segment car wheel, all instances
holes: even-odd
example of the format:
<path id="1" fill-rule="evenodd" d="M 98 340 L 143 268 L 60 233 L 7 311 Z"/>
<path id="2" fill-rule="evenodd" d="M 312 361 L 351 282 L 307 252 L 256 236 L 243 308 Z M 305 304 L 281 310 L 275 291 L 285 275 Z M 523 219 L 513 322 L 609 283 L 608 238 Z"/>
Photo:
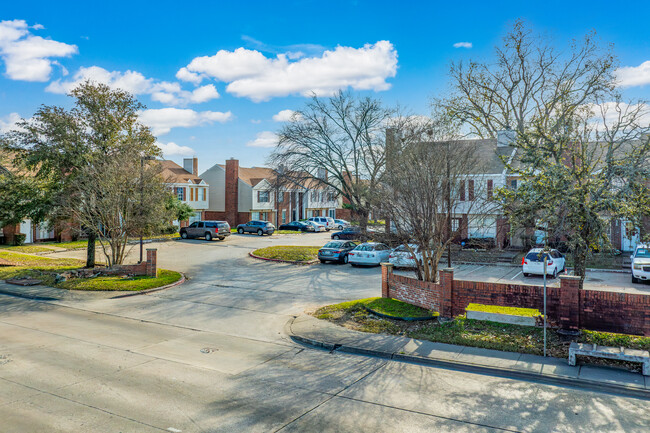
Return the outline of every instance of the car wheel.
<path id="1" fill-rule="evenodd" d="M 186 232 L 182 232 L 181 234 L 181 238 L 183 239 L 187 239 L 188 237 L 187 233 Z"/>
<path id="2" fill-rule="evenodd" d="M 326 260 L 322 260 L 321 258 L 320 262 L 323 264 L 327 263 L 326 262 Z"/>
<path id="3" fill-rule="evenodd" d="M 347 254 L 343 256 L 342 262 L 343 264 L 347 264 L 349 259 L 348 260 L 348 256 Z"/>
<path id="4" fill-rule="evenodd" d="M 206 241 L 210 241 L 212 240 L 212 236 L 210 232 L 206 232 L 205 235 L 205 239 Z"/>
<path id="5" fill-rule="evenodd" d="M 259 236 L 263 236 L 264 233 L 263 232 L 261 229 L 258 229 L 257 233 Z"/>
<path id="6" fill-rule="evenodd" d="M 224 237 L 219 237 L 218 239 L 221 241 L 222 241 L 226 238 Z"/>
<path id="7" fill-rule="evenodd" d="M 244 232 L 243 228 L 238 228 L 237 230 L 238 234 L 243 234 Z"/>
<path id="8" fill-rule="evenodd" d="M 557 268 L 558 267 L 554 268 L 552 276 L 554 279 L 557 278 L 558 274 L 558 270 Z"/>
<path id="9" fill-rule="evenodd" d="M 341 238 L 337 235 L 335 235 L 331 238 L 334 240 L 338 240 Z"/>
<path id="10" fill-rule="evenodd" d="M 632 283 L 639 283 L 639 279 L 638 279 L 635 277 L 633 275 L 631 279 Z"/>
<path id="11" fill-rule="evenodd" d="M 525 277 L 529 277 L 531 275 L 528 273 L 523 273 L 524 278 Z"/>

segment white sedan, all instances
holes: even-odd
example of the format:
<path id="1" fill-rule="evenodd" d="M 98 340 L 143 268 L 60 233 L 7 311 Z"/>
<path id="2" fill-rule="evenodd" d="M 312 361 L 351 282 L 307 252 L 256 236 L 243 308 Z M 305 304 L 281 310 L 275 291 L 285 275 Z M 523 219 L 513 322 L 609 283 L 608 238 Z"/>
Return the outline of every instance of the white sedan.
<path id="1" fill-rule="evenodd" d="M 389 258 L 389 262 L 397 268 L 416 268 L 416 259 L 420 261 L 422 260 L 422 256 L 419 252 L 418 246 L 414 244 L 409 244 L 409 246 L 415 254 L 414 256 L 405 245 L 401 245 L 396 248 L 390 253 Z"/>
<path id="2" fill-rule="evenodd" d="M 314 232 L 324 232 L 327 230 L 326 226 L 317 222 L 313 221 L 304 221 L 305 224 L 308 224 L 314 227 Z"/>
<path id="3" fill-rule="evenodd" d="M 387 262 L 391 251 L 389 247 L 383 243 L 367 242 L 359 245 L 351 251 L 348 254 L 349 263 L 354 266 L 363 265 L 376 266 L 383 262 Z"/>
<path id="4" fill-rule="evenodd" d="M 634 253 L 631 257 L 632 282 L 637 283 L 643 280 L 645 281 L 650 280 L 650 248 L 646 245 L 638 245 L 636 248 Z"/>
<path id="5" fill-rule="evenodd" d="M 558 251 L 554 249 L 549 250 L 545 250 L 541 248 L 537 248 L 530 250 L 522 260 L 523 275 L 526 277 L 532 274 L 537 275 L 544 275 L 544 259 L 547 258 L 547 265 L 546 274 L 556 278 L 560 272 L 566 272 L 566 261 L 564 256 Z"/>

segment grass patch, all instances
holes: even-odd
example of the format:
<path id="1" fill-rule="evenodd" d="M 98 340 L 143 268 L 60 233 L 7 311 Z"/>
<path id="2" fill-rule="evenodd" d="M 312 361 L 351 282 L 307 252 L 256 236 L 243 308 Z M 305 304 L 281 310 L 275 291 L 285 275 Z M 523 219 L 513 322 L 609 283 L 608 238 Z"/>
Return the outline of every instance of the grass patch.
<path id="1" fill-rule="evenodd" d="M 49 243 L 45 244 L 47 245 L 60 248 L 69 249 L 86 249 L 87 247 L 87 240 L 78 240 L 77 241 L 63 242 L 53 243 Z"/>
<path id="2" fill-rule="evenodd" d="M 395 317 L 432 317 L 440 315 L 436 312 L 434 312 L 394 299 L 377 297 L 379 298 L 370 298 L 362 303 L 367 307 L 379 313 Z"/>
<path id="3" fill-rule="evenodd" d="M 278 230 L 273 233 L 275 234 L 304 234 L 305 232 L 293 230 Z"/>
<path id="4" fill-rule="evenodd" d="M 602 332 L 583 330 L 579 339 L 578 342 L 592 344 L 616 347 L 623 347 L 641 350 L 650 350 L 650 337 L 637 336 L 624 334 Z"/>
<path id="5" fill-rule="evenodd" d="M 0 246 L 0 249 L 8 251 L 20 252 L 29 253 L 35 253 L 50 252 L 55 250 L 39 245 L 21 245 L 19 246 Z"/>
<path id="6" fill-rule="evenodd" d="M 274 246 L 263 248 L 253 251 L 253 254 L 257 256 L 272 259 L 277 259 L 289 261 L 306 262 L 317 259 L 318 251 L 320 247 L 314 246 Z"/>
<path id="7" fill-rule="evenodd" d="M 470 303 L 466 308 L 467 311 L 473 311 L 489 313 L 501 314 L 517 316 L 530 317 L 543 316 L 537 309 L 524 308 L 506 307 L 499 306 L 478 304 Z"/>
<path id="8" fill-rule="evenodd" d="M 53 279 L 52 273 L 62 271 L 79 268 L 85 264 L 83 260 L 68 258 L 51 258 L 24 254 L 6 251 L 0 251 L 0 257 L 18 266 L 4 266 L 0 267 L 0 280 L 21 277 L 31 277 L 43 279 L 45 284 L 52 285 Z"/>
<path id="9" fill-rule="evenodd" d="M 102 276 L 94 278 L 76 278 L 54 285 L 57 287 L 70 290 L 101 291 L 140 291 L 168 285 L 180 280 L 182 276 L 179 272 L 161 269 L 158 269 L 158 277 L 137 276 L 130 278 L 122 278 L 115 276 Z"/>

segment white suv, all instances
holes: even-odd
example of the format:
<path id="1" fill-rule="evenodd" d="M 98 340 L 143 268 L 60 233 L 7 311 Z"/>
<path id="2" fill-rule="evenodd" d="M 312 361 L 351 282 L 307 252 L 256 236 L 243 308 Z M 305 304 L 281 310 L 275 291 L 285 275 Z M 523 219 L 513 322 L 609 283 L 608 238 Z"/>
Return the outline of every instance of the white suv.
<path id="1" fill-rule="evenodd" d="M 632 280 L 633 283 L 637 283 L 643 280 L 650 280 L 650 246 L 641 244 L 636 247 L 633 255 L 630 256 L 631 260 Z"/>
<path id="2" fill-rule="evenodd" d="M 329 217 L 312 217 L 307 220 L 311 221 L 324 225 L 327 232 L 331 229 L 335 229 L 337 227 L 335 222 L 333 218 Z"/>
<path id="3" fill-rule="evenodd" d="M 558 251 L 554 249 L 549 250 L 545 250 L 541 248 L 537 248 L 530 250 L 522 260 L 522 269 L 524 277 L 527 277 L 532 274 L 544 276 L 544 258 L 547 258 L 547 264 L 546 273 L 554 278 L 561 272 L 566 272 L 566 261 L 564 256 Z"/>

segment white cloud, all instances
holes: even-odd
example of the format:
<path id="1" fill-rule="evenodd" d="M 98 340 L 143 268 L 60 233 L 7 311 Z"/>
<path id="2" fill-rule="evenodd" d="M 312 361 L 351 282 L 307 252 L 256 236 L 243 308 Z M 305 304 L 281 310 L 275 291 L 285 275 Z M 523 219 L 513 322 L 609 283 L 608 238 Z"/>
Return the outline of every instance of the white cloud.
<path id="1" fill-rule="evenodd" d="M 215 122 L 224 123 L 232 119 L 232 114 L 230 111 L 226 112 L 202 111 L 198 112 L 190 109 L 167 108 L 161 109 L 148 109 L 140 112 L 140 121 L 151 128 L 154 135 L 163 135 L 169 132 L 172 128 L 181 127 L 188 128 L 207 124 L 211 124 Z"/>
<path id="2" fill-rule="evenodd" d="M 250 122 L 254 124 L 259 124 L 263 121 L 260 119 L 251 119 Z"/>
<path id="3" fill-rule="evenodd" d="M 88 80 L 105 84 L 113 88 L 118 88 L 129 92 L 135 95 L 150 94 L 152 99 L 167 105 L 182 106 L 190 104 L 207 102 L 220 96 L 213 84 L 196 88 L 192 91 L 183 90 L 180 84 L 176 82 L 158 81 L 151 78 L 147 78 L 139 72 L 129 70 L 125 72 L 117 71 L 110 71 L 98 66 L 81 67 L 69 81 L 55 80 L 46 87 L 46 91 L 54 93 L 67 93 L 82 83 Z"/>
<path id="4" fill-rule="evenodd" d="M 21 120 L 21 116 L 15 112 L 13 112 L 8 115 L 0 119 L 0 133 L 6 133 L 12 130 L 18 129 L 16 127 L 17 122 Z"/>
<path id="5" fill-rule="evenodd" d="M 193 149 L 187 146 L 181 146 L 173 142 L 163 143 L 159 142 L 154 143 L 161 149 L 165 157 L 172 156 L 191 156 L 196 153 Z"/>
<path id="6" fill-rule="evenodd" d="M 187 68 L 183 67 L 176 74 L 176 78 L 182 81 L 190 82 L 197 85 L 202 81 L 204 77 L 196 73 L 190 72 Z"/>
<path id="7" fill-rule="evenodd" d="M 456 42 L 458 43 L 454 43 L 453 46 L 455 48 L 465 48 L 469 49 L 473 47 L 473 44 L 470 42 Z"/>
<path id="8" fill-rule="evenodd" d="M 270 131 L 264 131 L 257 134 L 255 139 L 250 141 L 246 143 L 246 146 L 251 147 L 270 148 L 275 147 L 278 143 L 278 136 L 274 133 Z"/>
<path id="9" fill-rule="evenodd" d="M 200 75 L 228 83 L 226 90 L 238 97 L 246 97 L 258 102 L 281 96 L 296 94 L 307 96 L 313 93 L 320 95 L 329 95 L 341 89 L 350 88 L 358 90 L 369 90 L 380 91 L 389 89 L 390 85 L 385 79 L 396 76 L 397 66 L 397 53 L 390 41 L 380 41 L 374 44 L 367 44 L 361 48 L 344 47 L 339 46 L 332 50 L 328 50 L 319 56 L 295 58 L 295 53 L 283 53 L 274 58 L 268 58 L 258 51 L 241 48 L 231 51 L 221 50 L 212 56 L 197 57 L 178 72 L 177 78 L 186 77 L 196 81 Z"/>
<path id="10" fill-rule="evenodd" d="M 622 67 L 616 70 L 616 78 L 617 84 L 623 87 L 641 86 L 650 84 L 650 60 L 648 60 L 635 67 Z"/>
<path id="11" fill-rule="evenodd" d="M 285 109 L 272 116 L 272 119 L 277 122 L 286 122 L 291 121 L 294 115 L 296 115 L 296 119 L 299 119 L 300 117 L 301 116 L 294 111 L 289 109 Z"/>
<path id="12" fill-rule="evenodd" d="M 33 35 L 25 20 L 13 20 L 11 21 L 0 21 L 0 56 L 5 64 L 5 75 L 12 80 L 45 82 L 49 80 L 52 70 L 52 65 L 61 65 L 50 58 L 69 57 L 78 52 L 77 46 L 67 44 Z M 43 26 L 36 24 L 31 29 L 40 30 Z"/>

